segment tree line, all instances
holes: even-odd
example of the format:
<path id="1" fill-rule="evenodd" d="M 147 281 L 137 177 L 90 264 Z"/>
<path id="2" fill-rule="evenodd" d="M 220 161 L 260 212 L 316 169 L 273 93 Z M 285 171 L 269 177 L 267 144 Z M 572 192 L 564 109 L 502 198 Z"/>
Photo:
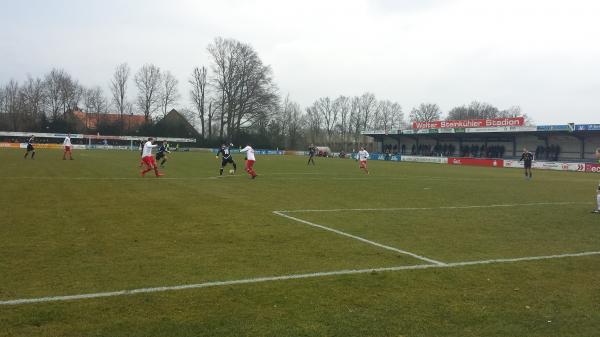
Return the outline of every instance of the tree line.
<path id="1" fill-rule="evenodd" d="M 223 141 L 238 143 L 251 142 L 260 147 L 295 149 L 305 148 L 307 144 L 326 145 L 338 150 L 350 150 L 365 141 L 360 132 L 367 130 L 393 130 L 408 127 L 413 121 L 433 121 L 443 119 L 468 119 L 524 116 L 518 107 L 501 110 L 487 103 L 476 102 L 453 108 L 444 116 L 438 105 L 433 103 L 423 103 L 412 109 L 406 117 L 399 102 L 378 98 L 369 92 L 356 96 L 321 97 L 305 108 L 290 98 L 281 94 L 275 82 L 271 67 L 263 63 L 255 49 L 247 43 L 218 37 L 207 46 L 209 57 L 207 64 L 194 66 L 185 82 L 189 90 L 182 95 L 179 88 L 180 82 L 172 73 L 153 64 L 145 64 L 134 72 L 127 63 L 117 65 L 108 83 L 108 93 L 101 86 L 85 87 L 72 75 L 61 69 L 54 69 L 39 78 L 30 77 L 22 82 L 11 80 L 0 86 L 0 129 L 10 131 L 72 132 L 73 125 L 67 116 L 77 108 L 98 117 L 97 129 L 84 131 L 108 134 L 142 134 L 149 131 L 156 122 L 174 108 L 184 115 L 198 131 L 201 145 L 215 145 Z M 133 131 L 122 120 L 125 115 L 143 115 L 146 125 Z M 108 113 L 118 114 L 121 118 L 109 125 L 102 124 L 102 116 Z"/>

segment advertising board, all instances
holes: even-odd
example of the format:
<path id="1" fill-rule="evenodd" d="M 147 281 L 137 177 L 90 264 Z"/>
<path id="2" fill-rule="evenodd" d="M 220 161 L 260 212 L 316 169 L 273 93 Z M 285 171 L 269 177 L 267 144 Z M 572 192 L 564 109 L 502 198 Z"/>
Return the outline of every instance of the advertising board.
<path id="1" fill-rule="evenodd" d="M 473 158 L 461 158 L 453 157 L 448 159 L 448 164 L 452 165 L 469 166 L 497 167 L 498 168 L 504 167 L 504 160 L 500 159 L 495 159 Z"/>

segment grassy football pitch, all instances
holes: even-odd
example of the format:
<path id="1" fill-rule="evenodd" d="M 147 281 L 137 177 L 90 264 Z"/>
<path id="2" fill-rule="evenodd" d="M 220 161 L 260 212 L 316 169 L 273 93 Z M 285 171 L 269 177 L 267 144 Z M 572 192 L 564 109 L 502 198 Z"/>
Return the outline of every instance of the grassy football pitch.
<path id="1" fill-rule="evenodd" d="M 63 161 L 61 151 L 39 149 L 35 160 L 22 159 L 23 151 L 0 149 L 0 336 L 473 336 L 599 336 L 600 326 L 600 216 L 593 214 L 598 175 L 534 170 L 534 179 L 526 182 L 520 170 L 370 161 L 371 175 L 362 174 L 354 160 L 317 159 L 317 166 L 306 166 L 306 158 L 291 156 L 257 156 L 257 180 L 250 180 L 243 170 L 243 156 L 233 155 L 238 164 L 238 174 L 217 178 L 220 161 L 207 153 L 173 153 L 161 178 L 139 176 L 139 153 L 126 151 L 75 151 L 75 161 Z"/>

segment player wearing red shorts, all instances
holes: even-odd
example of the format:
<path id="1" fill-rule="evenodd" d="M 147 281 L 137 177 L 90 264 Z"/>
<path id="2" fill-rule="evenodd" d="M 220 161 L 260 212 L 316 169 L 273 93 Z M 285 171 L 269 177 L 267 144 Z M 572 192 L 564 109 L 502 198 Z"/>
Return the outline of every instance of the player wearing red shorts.
<path id="1" fill-rule="evenodd" d="M 245 148 L 240 150 L 240 152 L 246 152 L 246 170 L 253 180 L 254 179 L 255 179 L 257 175 L 253 168 L 255 161 L 255 152 L 253 148 L 248 144 Z"/>
<path id="2" fill-rule="evenodd" d="M 360 164 L 360 169 L 364 170 L 366 174 L 370 174 L 369 173 L 367 165 L 367 161 L 369 157 L 369 153 L 366 151 L 364 147 L 361 147 L 361 149 L 358 153 L 358 157 Z"/>
<path id="3" fill-rule="evenodd" d="M 154 158 L 152 154 L 152 149 L 158 146 L 158 145 L 153 144 L 153 138 L 148 138 L 148 141 L 144 144 L 142 152 L 142 161 L 147 168 L 141 172 L 141 176 L 144 177 L 146 173 L 153 169 L 157 178 L 163 175 L 159 172 Z"/>
<path id="4" fill-rule="evenodd" d="M 65 138 L 63 142 L 64 151 L 63 156 L 63 160 L 66 160 L 68 154 L 69 159 L 73 161 L 71 149 L 72 147 L 70 136 L 70 134 L 68 134 Z"/>

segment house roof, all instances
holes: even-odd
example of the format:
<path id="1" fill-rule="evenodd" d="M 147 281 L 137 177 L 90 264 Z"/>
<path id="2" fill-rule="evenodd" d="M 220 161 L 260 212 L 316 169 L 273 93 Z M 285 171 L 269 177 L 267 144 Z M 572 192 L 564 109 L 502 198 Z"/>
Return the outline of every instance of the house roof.
<path id="1" fill-rule="evenodd" d="M 85 127 L 89 129 L 96 129 L 99 121 L 110 123 L 114 123 L 118 121 L 123 118 L 123 123 L 131 127 L 136 127 L 141 125 L 145 122 L 145 118 L 143 115 L 111 114 L 110 113 L 106 114 L 88 113 L 77 109 L 72 112 L 75 117 L 82 122 Z"/>

